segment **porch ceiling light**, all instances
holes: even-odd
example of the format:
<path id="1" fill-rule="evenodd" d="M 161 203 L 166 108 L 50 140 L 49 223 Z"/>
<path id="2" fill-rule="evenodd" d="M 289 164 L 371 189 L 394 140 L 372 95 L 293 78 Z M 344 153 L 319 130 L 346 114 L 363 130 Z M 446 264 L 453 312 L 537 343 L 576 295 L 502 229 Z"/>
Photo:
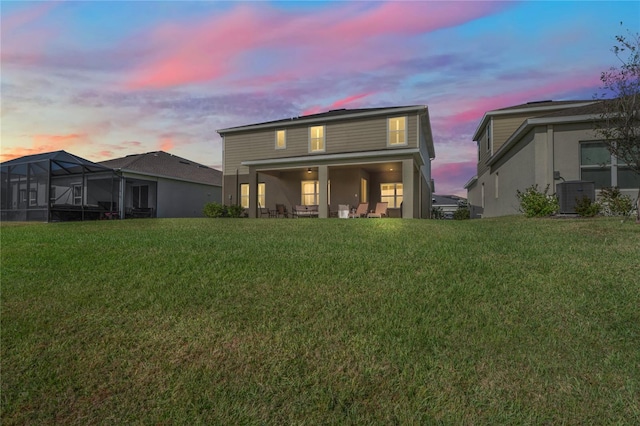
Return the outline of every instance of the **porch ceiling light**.
<path id="1" fill-rule="evenodd" d="M 312 173 L 312 169 L 310 168 L 308 168 L 307 171 L 308 174 L 311 174 Z"/>

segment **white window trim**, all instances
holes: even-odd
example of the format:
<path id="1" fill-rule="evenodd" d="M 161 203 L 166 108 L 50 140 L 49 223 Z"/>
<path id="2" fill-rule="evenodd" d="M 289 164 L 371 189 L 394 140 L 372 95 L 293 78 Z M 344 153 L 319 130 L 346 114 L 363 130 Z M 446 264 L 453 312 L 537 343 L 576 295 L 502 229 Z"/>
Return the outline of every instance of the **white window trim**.
<path id="1" fill-rule="evenodd" d="M 389 208 L 400 208 L 400 204 L 402 204 L 402 202 L 398 203 L 398 186 L 402 186 L 402 200 L 404 200 L 404 186 L 402 182 L 380 182 L 381 201 L 383 197 L 382 194 L 382 186 L 385 185 L 393 185 L 393 189 L 394 193 L 393 196 L 386 196 L 385 199 L 387 198 L 391 198 L 393 199 L 393 203 L 389 202 Z"/>
<path id="2" fill-rule="evenodd" d="M 308 152 L 311 153 L 324 153 L 326 150 L 326 126 L 324 125 L 319 125 L 317 126 L 309 126 L 308 131 Z M 311 129 L 315 128 L 317 127 L 321 127 L 322 129 L 322 150 L 312 150 L 312 144 Z"/>
<path id="3" fill-rule="evenodd" d="M 408 116 L 396 116 L 387 118 L 387 147 L 404 147 L 408 145 L 408 130 L 407 132 L 408 124 Z M 400 118 L 404 118 L 404 133 L 405 137 L 404 139 L 404 143 L 400 143 L 394 144 L 391 143 L 391 137 L 390 121 L 396 119 Z"/>
<path id="4" fill-rule="evenodd" d="M 275 149 L 278 150 L 282 150 L 286 149 L 287 145 L 287 136 L 286 129 L 277 129 L 275 132 Z M 279 132 L 283 132 L 284 136 L 284 144 L 283 146 L 279 146 L 278 143 L 278 134 Z"/>
<path id="5" fill-rule="evenodd" d="M 317 205 L 319 200 L 319 180 L 302 180 L 301 183 L 301 205 Z M 312 183 L 314 186 L 314 192 L 312 193 L 305 193 L 304 191 L 305 184 Z M 315 201 L 313 204 L 305 204 L 305 196 L 311 195 L 312 194 Z"/>

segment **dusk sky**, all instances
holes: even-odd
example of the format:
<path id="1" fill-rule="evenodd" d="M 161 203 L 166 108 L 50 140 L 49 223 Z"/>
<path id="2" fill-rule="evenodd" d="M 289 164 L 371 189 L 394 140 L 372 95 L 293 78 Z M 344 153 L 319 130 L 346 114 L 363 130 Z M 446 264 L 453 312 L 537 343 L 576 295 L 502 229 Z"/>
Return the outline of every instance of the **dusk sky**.
<path id="1" fill-rule="evenodd" d="M 62 149 L 95 162 L 132 154 L 161 150 L 221 169 L 222 145 L 217 129 L 303 115 L 332 109 L 416 105 L 429 106 L 436 153 L 432 168 L 438 194 L 464 194 L 463 184 L 475 174 L 476 146 L 471 137 L 485 111 L 532 101 L 590 99 L 600 90 L 599 74 L 617 62 L 611 50 L 617 34 L 640 31 L 640 2 L 591 1 L 481 2 L 464 1 L 378 2 L 148 2 L 144 1 L 13 2 L 1 1 L 1 160 Z"/>

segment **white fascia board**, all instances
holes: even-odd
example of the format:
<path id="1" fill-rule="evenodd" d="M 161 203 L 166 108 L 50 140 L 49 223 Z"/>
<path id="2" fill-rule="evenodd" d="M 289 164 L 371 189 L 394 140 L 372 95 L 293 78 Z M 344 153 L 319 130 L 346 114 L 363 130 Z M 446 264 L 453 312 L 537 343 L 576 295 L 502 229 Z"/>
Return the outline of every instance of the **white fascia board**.
<path id="1" fill-rule="evenodd" d="M 466 183 L 465 182 L 464 189 L 468 190 L 470 186 L 477 182 L 479 176 L 475 175 Z"/>
<path id="2" fill-rule="evenodd" d="M 354 160 L 352 161 L 367 160 L 386 157 L 420 156 L 420 160 L 424 163 L 424 160 L 418 148 L 409 148 L 407 149 L 398 149 L 374 151 L 356 152 L 352 153 L 324 154 L 296 157 L 279 158 L 275 159 L 257 160 L 250 160 L 241 162 L 241 166 L 255 166 L 259 167 L 270 166 L 306 166 L 309 164 L 330 162 L 333 161 Z"/>
<path id="3" fill-rule="evenodd" d="M 536 126 L 544 125 L 563 124 L 585 122 L 591 122 L 598 119 L 601 115 L 595 114 L 571 116 L 540 118 L 531 118 L 526 120 L 507 140 L 493 156 L 487 160 L 487 165 L 492 165 L 531 129 Z"/>
<path id="4" fill-rule="evenodd" d="M 424 105 L 413 106 L 401 108 L 391 108 L 380 110 L 362 112 L 351 114 L 346 114 L 334 116 L 311 118 L 306 118 L 303 116 L 297 117 L 293 117 L 288 121 L 282 121 L 260 124 L 254 124 L 238 127 L 229 128 L 217 130 L 220 135 L 237 132 L 252 130 L 257 130 L 273 128 L 282 128 L 300 124 L 305 124 L 324 123 L 328 122 L 348 119 L 361 118 L 393 114 L 400 114 L 408 112 L 416 112 L 424 110 L 428 107 Z"/>
<path id="5" fill-rule="evenodd" d="M 580 107 L 589 105 L 598 102 L 596 101 L 591 101 L 587 102 L 579 102 L 567 104 L 524 108 L 503 110 L 486 111 L 473 136 L 473 141 L 477 141 L 481 136 L 482 131 L 491 117 L 531 112 L 537 113 L 538 112 L 550 112 L 555 110 L 559 110 Z"/>

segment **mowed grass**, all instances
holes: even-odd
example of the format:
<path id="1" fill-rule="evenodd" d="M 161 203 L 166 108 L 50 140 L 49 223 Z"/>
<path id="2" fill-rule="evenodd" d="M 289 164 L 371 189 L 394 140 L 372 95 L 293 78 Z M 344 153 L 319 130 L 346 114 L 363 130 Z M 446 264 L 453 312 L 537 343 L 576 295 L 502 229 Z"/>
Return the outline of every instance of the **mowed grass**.
<path id="1" fill-rule="evenodd" d="M 615 220 L 542 220 L 514 218 L 478 221 L 270 219 L 248 220 L 221 219 L 139 220 L 46 224 L 1 224 L 1 310 L 2 424 L 498 424 L 640 424 L 640 226 Z"/>

